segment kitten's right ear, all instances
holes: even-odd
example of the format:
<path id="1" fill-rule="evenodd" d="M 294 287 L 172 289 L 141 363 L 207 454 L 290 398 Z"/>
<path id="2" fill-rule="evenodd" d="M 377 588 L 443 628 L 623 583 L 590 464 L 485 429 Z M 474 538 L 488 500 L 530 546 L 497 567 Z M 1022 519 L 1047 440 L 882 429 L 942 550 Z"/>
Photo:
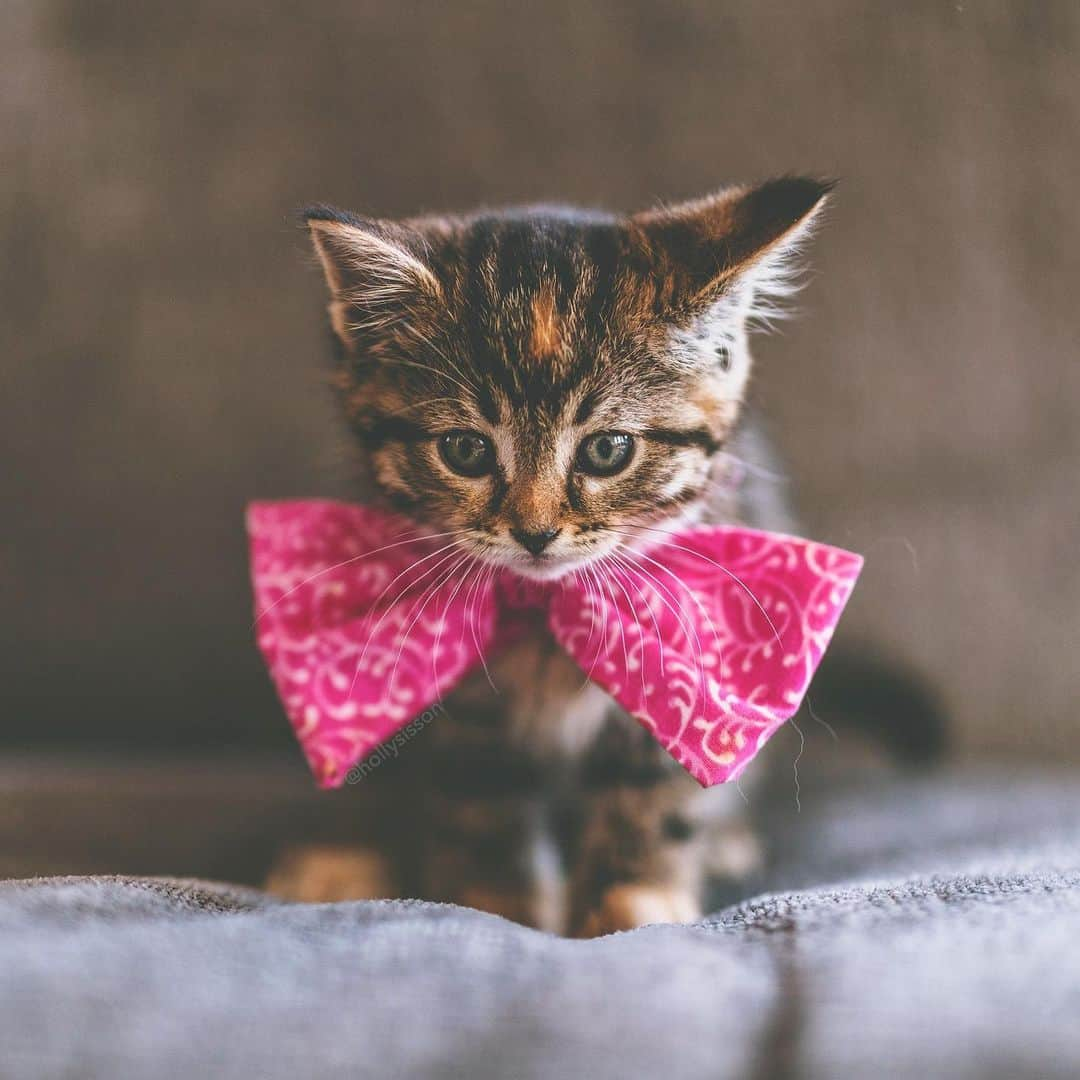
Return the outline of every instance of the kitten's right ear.
<path id="1" fill-rule="evenodd" d="M 384 330 L 405 313 L 439 301 L 442 286 L 425 260 L 425 240 L 418 232 L 396 223 L 362 218 L 334 208 L 320 205 L 306 208 L 301 215 L 310 232 L 314 248 L 322 266 L 331 297 L 328 307 L 333 331 L 350 351 L 363 335 Z"/>

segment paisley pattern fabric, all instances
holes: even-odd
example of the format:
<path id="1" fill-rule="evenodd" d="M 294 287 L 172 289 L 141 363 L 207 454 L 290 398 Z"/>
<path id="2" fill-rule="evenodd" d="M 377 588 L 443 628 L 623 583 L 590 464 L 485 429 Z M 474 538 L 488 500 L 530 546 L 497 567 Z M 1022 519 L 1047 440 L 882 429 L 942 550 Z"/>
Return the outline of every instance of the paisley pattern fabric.
<path id="1" fill-rule="evenodd" d="M 543 610 L 555 641 L 704 786 L 735 779 L 778 727 L 796 712 L 860 572 L 861 556 L 812 541 L 733 526 L 696 527 L 658 537 L 655 544 L 584 574 L 541 583 L 474 564 L 447 536 L 423 535 L 409 521 L 371 508 L 329 501 L 254 503 L 248 511 L 258 644 L 307 759 L 322 786 L 340 786 L 353 765 L 442 698 Z"/>

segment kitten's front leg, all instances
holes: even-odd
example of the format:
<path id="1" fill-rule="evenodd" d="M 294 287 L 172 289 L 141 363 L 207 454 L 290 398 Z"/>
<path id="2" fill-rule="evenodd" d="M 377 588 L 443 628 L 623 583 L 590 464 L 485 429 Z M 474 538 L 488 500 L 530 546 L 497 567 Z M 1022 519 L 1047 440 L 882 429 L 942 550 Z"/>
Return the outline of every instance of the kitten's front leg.
<path id="1" fill-rule="evenodd" d="M 667 774 L 650 781 L 614 784 L 587 795 L 585 820 L 573 878 L 571 933 L 588 937 L 660 922 L 686 923 L 701 918 L 701 893 L 704 885 L 705 853 L 698 827 L 687 812 L 687 804 L 693 793 L 687 790 L 685 778 Z"/>
<path id="2" fill-rule="evenodd" d="M 609 886 L 588 909 L 584 919 L 578 922 L 579 936 L 590 937 L 655 923 L 690 923 L 702 918 L 701 899 L 702 879 L 711 875 L 734 880 L 742 879 L 760 869 L 762 855 L 760 845 L 752 829 L 744 822 L 733 822 L 721 830 L 715 830 L 705 843 L 683 853 L 683 857 L 692 864 L 691 873 L 696 880 L 688 884 L 685 875 L 677 874 L 666 880 L 662 876 L 653 881 L 629 881 Z"/>
<path id="3" fill-rule="evenodd" d="M 507 738 L 505 709 L 500 704 L 471 699 L 459 692 L 435 727 L 424 763 L 421 797 L 419 892 L 426 897 L 476 908 L 540 929 L 563 932 L 565 921 L 565 890 L 561 860 L 548 827 L 544 769 L 532 754 Z"/>
<path id="4" fill-rule="evenodd" d="M 520 795 L 466 796 L 456 793 L 451 796 L 437 794 L 429 798 L 428 832 L 424 850 L 421 890 L 425 896 L 483 910 L 535 928 L 560 933 L 565 929 L 565 885 L 560 857 L 547 826 L 545 806 L 541 800 Z"/>
<path id="5" fill-rule="evenodd" d="M 626 717 L 613 718 L 584 767 L 584 820 L 573 873 L 571 932 L 588 937 L 660 922 L 685 923 L 700 919 L 706 878 L 711 874 L 740 877 L 754 869 L 760 856 L 755 837 L 741 815 L 736 791 L 704 790 L 670 760 L 658 745 Z"/>

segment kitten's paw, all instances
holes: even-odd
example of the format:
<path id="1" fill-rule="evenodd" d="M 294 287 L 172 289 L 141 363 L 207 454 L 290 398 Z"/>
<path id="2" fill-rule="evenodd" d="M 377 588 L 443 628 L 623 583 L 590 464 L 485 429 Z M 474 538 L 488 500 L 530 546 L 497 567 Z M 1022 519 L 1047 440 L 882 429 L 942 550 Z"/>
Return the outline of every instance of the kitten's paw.
<path id="1" fill-rule="evenodd" d="M 699 902 L 690 892 L 674 887 L 638 884 L 619 884 L 607 890 L 599 907 L 588 915 L 582 927 L 581 937 L 593 937 L 656 923 L 690 923 L 702 918 Z"/>
<path id="2" fill-rule="evenodd" d="M 736 824 L 723 829 L 715 839 L 709 850 L 706 862 L 709 872 L 713 876 L 741 881 L 761 871 L 765 863 L 764 852 L 760 839 L 750 827 L 744 824 Z"/>
<path id="3" fill-rule="evenodd" d="M 287 849 L 274 865 L 264 885 L 264 890 L 283 899 L 306 902 L 329 902 L 390 897 L 395 895 L 388 865 L 382 856 L 371 850 L 323 845 Z"/>

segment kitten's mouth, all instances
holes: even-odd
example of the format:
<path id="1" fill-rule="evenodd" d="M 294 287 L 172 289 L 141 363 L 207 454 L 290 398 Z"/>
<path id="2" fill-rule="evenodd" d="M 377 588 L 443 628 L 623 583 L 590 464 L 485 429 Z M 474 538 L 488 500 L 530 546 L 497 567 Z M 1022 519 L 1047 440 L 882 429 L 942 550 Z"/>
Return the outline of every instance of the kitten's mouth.
<path id="1" fill-rule="evenodd" d="M 506 569 L 522 577 L 538 581 L 552 581 L 568 576 L 601 558 L 601 553 L 594 551 L 569 551 L 559 552 L 545 551 L 536 555 L 514 548 L 507 547 L 488 552 L 486 561 L 501 568 Z"/>
<path id="2" fill-rule="evenodd" d="M 555 580 L 570 573 L 588 561 L 579 557 L 542 553 L 534 555 L 526 555 L 516 559 L 512 565 L 512 569 L 523 576 L 539 580 Z"/>

